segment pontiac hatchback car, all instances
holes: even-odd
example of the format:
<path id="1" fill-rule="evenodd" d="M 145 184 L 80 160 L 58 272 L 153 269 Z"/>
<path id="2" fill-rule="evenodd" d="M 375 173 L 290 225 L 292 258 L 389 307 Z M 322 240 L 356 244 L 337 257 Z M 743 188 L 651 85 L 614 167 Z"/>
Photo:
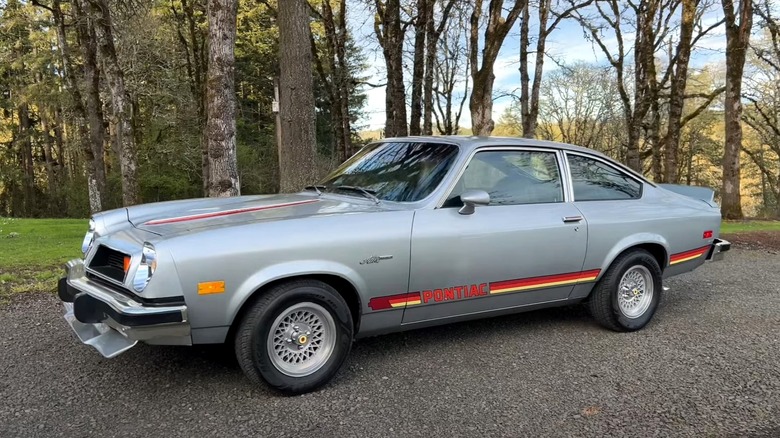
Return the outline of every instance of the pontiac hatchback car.
<path id="1" fill-rule="evenodd" d="M 105 357 L 114 357 L 142 341 L 150 344 L 181 345 L 227 343 L 234 345 L 239 364 L 249 378 L 290 394 L 310 391 L 329 381 L 344 363 L 355 338 L 543 308 L 584 302 L 598 323 L 614 331 L 634 331 L 646 326 L 656 311 L 663 292 L 662 279 L 696 269 L 707 260 L 718 260 L 731 245 L 719 238 L 720 214 L 710 189 L 658 185 L 599 153 L 570 145 L 523 139 L 461 137 L 411 137 L 384 140 L 368 145 L 316 185 L 294 194 L 174 201 L 123 208 L 94 215 L 83 243 L 84 258 L 67 263 L 67 276 L 59 282 L 59 295 L 65 306 L 65 318 L 82 342 L 93 346 Z"/>

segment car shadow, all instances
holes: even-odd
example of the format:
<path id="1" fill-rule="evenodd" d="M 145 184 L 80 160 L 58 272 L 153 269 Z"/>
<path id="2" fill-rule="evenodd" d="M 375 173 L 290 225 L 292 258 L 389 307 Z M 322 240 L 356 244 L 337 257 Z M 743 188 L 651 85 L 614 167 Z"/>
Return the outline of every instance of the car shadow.
<path id="1" fill-rule="evenodd" d="M 584 307 L 580 305 L 572 305 L 464 322 L 407 331 L 357 340 L 353 346 L 353 350 L 344 367 L 334 381 L 350 382 L 361 374 L 361 370 L 379 367 L 390 355 L 402 360 L 411 360 L 421 352 L 439 350 L 443 339 L 451 340 L 456 339 L 459 343 L 467 345 L 473 342 L 484 342 L 492 337 L 510 332 L 515 336 L 531 335 L 541 330 L 566 330 L 574 327 L 577 331 L 600 330 L 592 321 Z M 139 345 L 129 354 L 123 355 L 114 360 L 125 358 L 132 363 L 120 365 L 123 371 L 154 368 L 160 371 L 169 386 L 187 385 L 192 379 L 216 379 L 224 383 L 228 379 L 237 385 L 244 386 L 248 384 L 235 357 L 232 345 L 198 345 L 190 347 Z M 258 389 L 268 393 L 268 389 Z"/>

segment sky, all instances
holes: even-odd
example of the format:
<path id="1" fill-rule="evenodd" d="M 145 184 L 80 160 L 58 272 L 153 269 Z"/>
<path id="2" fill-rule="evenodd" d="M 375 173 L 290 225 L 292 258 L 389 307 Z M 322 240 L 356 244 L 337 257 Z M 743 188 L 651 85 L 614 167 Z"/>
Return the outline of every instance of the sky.
<path id="1" fill-rule="evenodd" d="M 548 57 L 545 61 L 544 68 L 545 74 L 559 67 L 553 59 L 564 64 L 571 64 L 576 62 L 599 63 L 607 63 L 600 48 L 584 38 L 582 28 L 575 20 L 564 20 L 547 39 Z M 376 41 L 373 28 L 373 12 L 363 3 L 356 1 L 349 10 L 348 23 L 353 35 L 366 56 L 368 67 L 364 73 L 370 83 L 385 83 L 384 59 Z M 495 65 L 494 95 L 507 94 L 519 89 L 520 84 L 519 65 L 519 21 L 505 40 Z M 724 58 L 725 38 L 722 26 L 713 31 L 707 36 L 701 39 L 691 58 L 691 67 L 700 67 L 706 64 L 722 64 Z M 366 87 L 367 104 L 364 109 L 366 115 L 359 123 L 363 130 L 383 129 L 385 122 L 385 87 L 373 88 Z M 493 119 L 497 121 L 506 108 L 512 103 L 512 97 L 508 96 L 494 99 Z M 716 23 L 722 16 L 722 12 L 714 8 L 703 17 L 706 24 Z M 461 127 L 471 127 L 467 100 L 460 123 Z M 629 53 L 633 38 L 632 34 L 625 34 L 624 39 Z M 613 37 L 605 43 L 611 50 L 617 45 Z M 413 30 L 407 30 L 407 39 L 413 38 Z M 531 31 L 532 38 L 536 30 L 534 26 Z M 533 63 L 533 55 L 529 56 Z"/>

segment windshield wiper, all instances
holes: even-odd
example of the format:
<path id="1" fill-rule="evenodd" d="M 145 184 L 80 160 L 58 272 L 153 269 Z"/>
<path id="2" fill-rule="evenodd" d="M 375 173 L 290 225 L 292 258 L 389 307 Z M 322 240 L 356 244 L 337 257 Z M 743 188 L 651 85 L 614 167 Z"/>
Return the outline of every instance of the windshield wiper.
<path id="1" fill-rule="evenodd" d="M 326 186 L 322 185 L 309 185 L 305 187 L 304 186 L 304 190 L 312 190 L 316 191 L 317 195 L 320 196 L 322 195 L 322 190 L 326 190 Z"/>
<path id="2" fill-rule="evenodd" d="M 338 190 L 343 190 L 356 192 L 360 193 L 369 198 L 373 200 L 376 204 L 380 204 L 380 199 L 375 195 L 376 191 L 357 186 L 341 185 L 334 188 Z"/>

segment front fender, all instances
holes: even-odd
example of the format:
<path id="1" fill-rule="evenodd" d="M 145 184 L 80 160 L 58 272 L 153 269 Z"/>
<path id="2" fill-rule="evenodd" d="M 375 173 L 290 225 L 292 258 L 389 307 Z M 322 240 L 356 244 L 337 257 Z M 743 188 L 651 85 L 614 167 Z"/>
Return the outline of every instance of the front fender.
<path id="1" fill-rule="evenodd" d="M 267 266 L 251 275 L 239 285 L 231 296 L 226 307 L 225 320 L 230 326 L 241 308 L 253 294 L 266 285 L 278 280 L 295 277 L 310 275 L 335 275 L 349 282 L 359 293 L 366 290 L 366 281 L 358 272 L 346 265 L 333 261 L 313 259 L 315 260 L 299 260 L 280 263 Z"/>

